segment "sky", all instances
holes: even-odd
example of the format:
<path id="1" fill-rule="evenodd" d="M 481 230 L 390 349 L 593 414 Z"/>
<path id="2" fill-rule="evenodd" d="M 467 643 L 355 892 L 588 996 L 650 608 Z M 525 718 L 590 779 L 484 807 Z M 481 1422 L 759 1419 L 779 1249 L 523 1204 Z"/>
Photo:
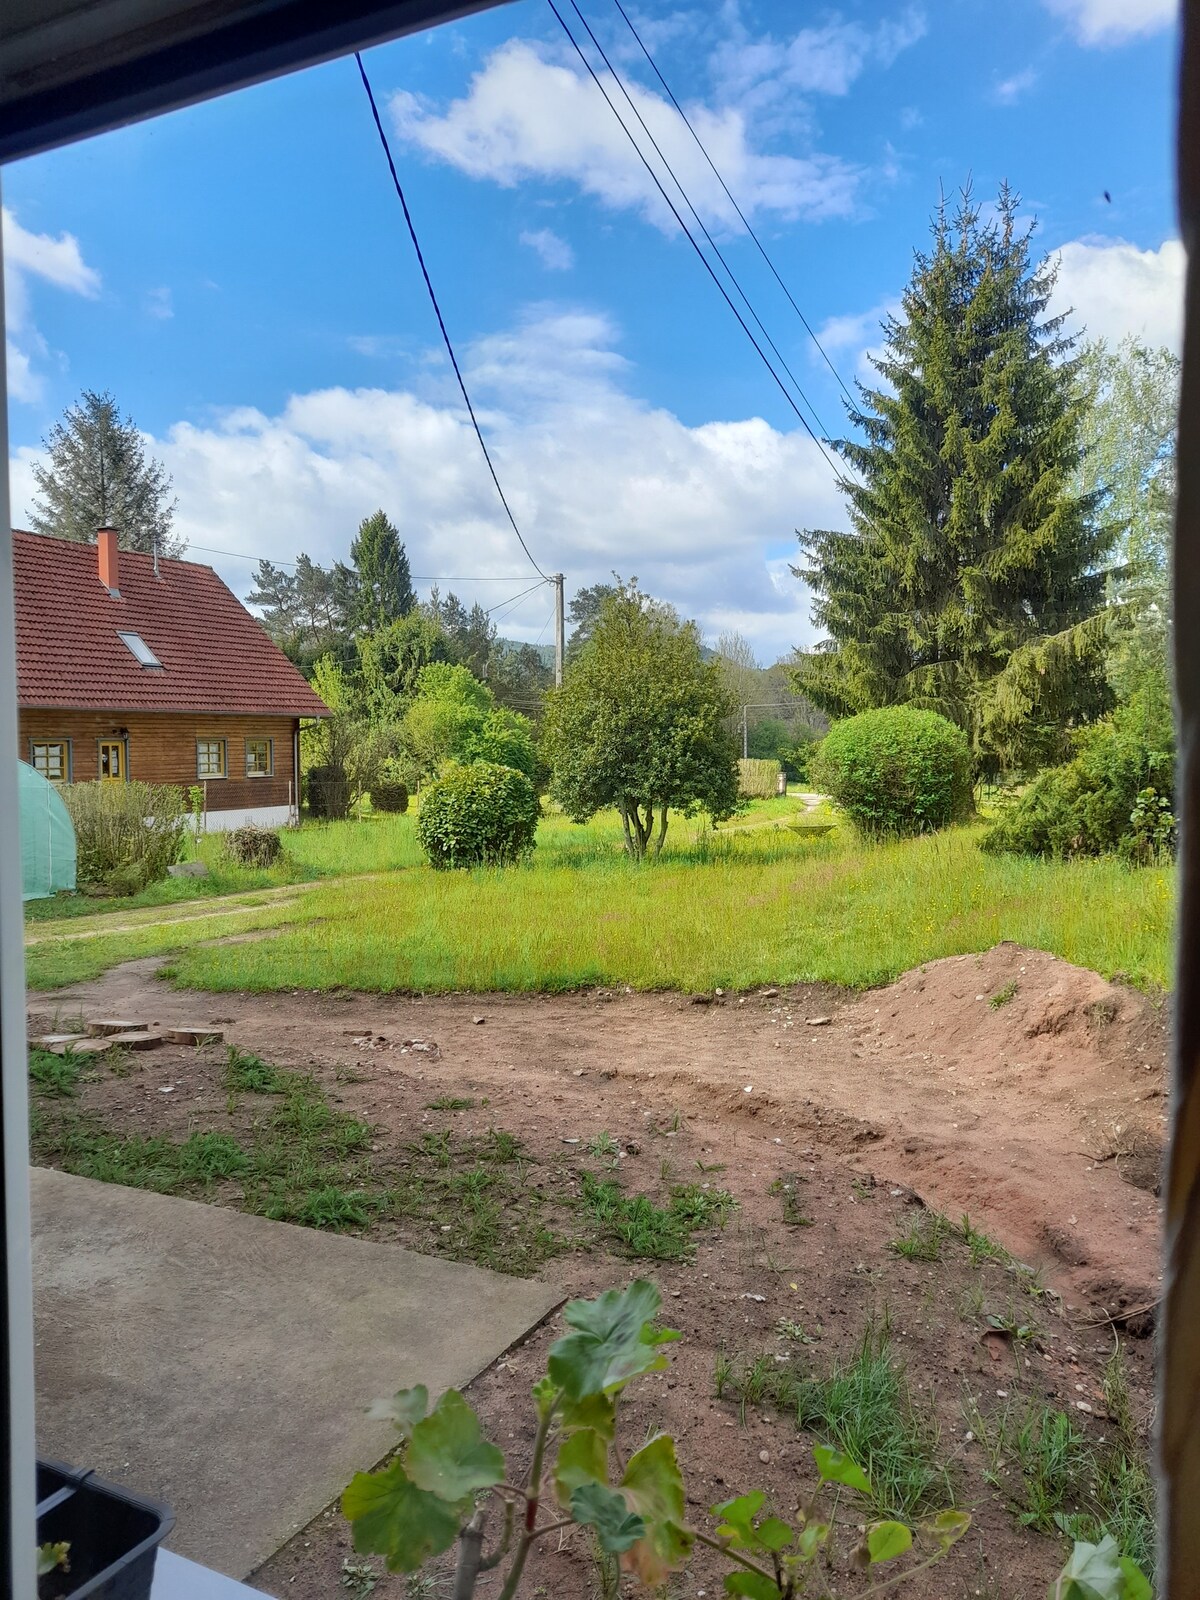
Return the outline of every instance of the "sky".
<path id="1" fill-rule="evenodd" d="M 420 593 L 431 581 L 494 610 L 502 634 L 546 643 L 552 636 L 550 590 L 514 598 L 539 579 L 504 516 L 454 382 L 352 57 L 8 166 L 3 183 L 12 498 L 15 524 L 27 523 L 41 441 L 83 389 L 110 390 L 174 479 L 176 530 L 244 596 L 255 560 L 344 559 L 359 520 L 381 506 L 402 532 Z M 545 0 L 523 0 L 371 50 L 365 58 L 435 288 L 503 487 L 537 566 L 565 573 L 567 593 L 621 573 L 697 620 L 706 639 L 739 630 L 764 664 L 815 640 L 807 593 L 790 571 L 798 528 L 846 525 L 833 470 L 725 304 Z M 827 439 L 846 429 L 842 387 L 864 379 L 940 197 L 968 184 L 986 205 L 1005 181 L 1020 194 L 1039 248 L 1060 260 L 1055 306 L 1091 335 L 1179 346 L 1183 264 L 1174 209 L 1171 155 L 1176 33 L 1174 0 L 848 0 L 829 9 L 774 0 L 634 0 L 627 13 L 837 373 L 835 377 L 782 292 L 612 0 L 578 0 L 593 31 L 804 393 Z M 653 160 L 657 159 L 567 1 L 561 9 Z"/>

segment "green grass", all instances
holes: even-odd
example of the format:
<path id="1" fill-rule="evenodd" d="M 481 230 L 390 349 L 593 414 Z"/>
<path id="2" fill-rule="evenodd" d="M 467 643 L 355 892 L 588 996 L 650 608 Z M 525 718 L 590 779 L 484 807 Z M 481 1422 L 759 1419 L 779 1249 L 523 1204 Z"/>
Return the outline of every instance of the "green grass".
<path id="1" fill-rule="evenodd" d="M 922 1210 L 911 1222 L 905 1231 L 889 1242 L 889 1249 L 894 1253 L 910 1261 L 931 1263 L 941 1261 L 943 1244 L 953 1231 L 947 1219 L 940 1213 Z"/>
<path id="2" fill-rule="evenodd" d="M 43 1096 L 64 1098 L 73 1097 L 78 1093 L 78 1082 L 86 1057 L 76 1057 L 70 1052 L 60 1055 L 46 1050 L 31 1048 L 29 1052 L 29 1075 L 37 1091 Z"/>
<path id="3" fill-rule="evenodd" d="M 852 1361 L 835 1363 L 826 1376 L 813 1376 L 795 1361 L 780 1363 L 767 1354 L 739 1363 L 721 1357 L 714 1377 L 719 1398 L 729 1394 L 746 1405 L 769 1405 L 794 1417 L 797 1427 L 837 1446 L 864 1469 L 872 1485 L 871 1505 L 880 1517 L 906 1519 L 953 1503 L 953 1485 L 939 1454 L 939 1438 L 932 1410 L 920 1407 L 912 1397 L 903 1368 L 890 1352 L 886 1326 L 871 1325 Z"/>
<path id="4" fill-rule="evenodd" d="M 986 1418 L 976 1404 L 968 1408 L 968 1418 L 989 1459 L 988 1479 L 1004 1496 L 1014 1516 L 1024 1526 L 1046 1533 L 1094 1543 L 1109 1533 L 1123 1554 L 1132 1558 L 1150 1578 L 1155 1569 L 1155 1494 L 1146 1445 L 1133 1420 L 1122 1357 L 1117 1351 L 1106 1369 L 1105 1395 L 1109 1421 L 1102 1437 L 1093 1442 L 1069 1413 L 1034 1399 Z"/>
<path id="5" fill-rule="evenodd" d="M 403 872 L 368 882 L 314 888 L 305 901 L 314 922 L 292 927 L 267 941 L 220 949 L 187 948 L 173 967 L 179 984 L 217 990 L 352 987 L 379 991 L 560 990 L 591 984 L 691 990 L 747 989 L 766 982 L 829 981 L 864 988 L 938 957 L 984 950 L 1004 939 L 1047 950 L 1107 975 L 1121 974 L 1153 991 L 1169 982 L 1173 875 L 1166 869 L 1133 870 L 1114 860 L 1059 863 L 981 854 L 977 828 L 865 847 L 840 836 L 805 841 L 784 828 L 729 834 L 694 833 L 656 864 L 639 866 L 624 860 L 600 823 L 578 830 L 553 817 L 539 829 L 539 849 L 526 865 L 471 873 Z"/>
<path id="6" fill-rule="evenodd" d="M 722 1227 L 736 1202 L 727 1191 L 694 1184 L 674 1185 L 669 1190 L 667 1206 L 657 1206 L 647 1195 L 626 1195 L 616 1180 L 603 1180 L 585 1172 L 582 1182 L 582 1206 L 603 1237 L 623 1254 L 636 1258 L 659 1260 L 683 1260 L 691 1257 L 693 1233 L 715 1226 Z"/>

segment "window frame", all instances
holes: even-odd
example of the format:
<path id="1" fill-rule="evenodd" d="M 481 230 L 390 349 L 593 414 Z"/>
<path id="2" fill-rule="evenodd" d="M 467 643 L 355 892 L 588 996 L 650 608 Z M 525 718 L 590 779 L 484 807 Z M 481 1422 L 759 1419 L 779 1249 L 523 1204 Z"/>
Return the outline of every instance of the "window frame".
<path id="1" fill-rule="evenodd" d="M 129 629 L 123 630 L 119 629 L 116 634 L 138 664 L 145 670 L 164 670 L 163 665 L 150 646 L 138 632 Z"/>
<path id="2" fill-rule="evenodd" d="M 270 778 L 274 776 L 274 741 L 272 737 L 256 737 L 244 739 L 244 771 L 246 779 L 255 779 Z M 265 767 L 252 771 L 250 765 L 250 749 L 252 745 L 265 747 L 266 763 Z"/>
<path id="3" fill-rule="evenodd" d="M 69 784 L 72 780 L 72 741 L 68 738 L 40 738 L 30 737 L 29 742 L 29 764 L 52 784 Z M 62 776 L 56 779 L 37 765 L 36 752 L 38 747 L 60 746 L 63 752 L 62 763 Z"/>
<path id="4" fill-rule="evenodd" d="M 220 737 L 196 737 L 196 770 L 197 780 L 202 782 L 228 779 L 228 740 Z M 221 767 L 219 772 L 206 772 L 201 769 L 200 751 L 202 746 L 215 746 L 219 747 Z"/>
<path id="5" fill-rule="evenodd" d="M 128 739 L 124 737 L 109 737 L 96 739 L 97 759 L 96 780 L 103 782 L 124 782 L 129 780 L 129 760 Z M 102 752 L 107 747 L 116 747 L 119 751 L 120 772 L 115 778 L 110 774 L 105 774 L 102 769 L 103 759 Z"/>

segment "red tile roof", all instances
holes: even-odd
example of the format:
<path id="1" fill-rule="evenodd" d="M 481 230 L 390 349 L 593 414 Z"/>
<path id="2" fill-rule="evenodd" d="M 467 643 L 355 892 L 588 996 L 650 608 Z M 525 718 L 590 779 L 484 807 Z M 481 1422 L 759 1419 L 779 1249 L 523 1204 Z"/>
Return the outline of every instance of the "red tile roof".
<path id="1" fill-rule="evenodd" d="M 22 707 L 325 716 L 329 710 L 259 624 L 210 567 L 180 560 L 160 560 L 156 579 L 151 557 L 122 550 L 119 555 L 119 596 L 111 595 L 99 579 L 97 546 L 15 531 L 13 535 L 19 703 Z M 119 630 L 139 634 L 162 664 L 162 670 L 142 667 L 118 635 Z"/>

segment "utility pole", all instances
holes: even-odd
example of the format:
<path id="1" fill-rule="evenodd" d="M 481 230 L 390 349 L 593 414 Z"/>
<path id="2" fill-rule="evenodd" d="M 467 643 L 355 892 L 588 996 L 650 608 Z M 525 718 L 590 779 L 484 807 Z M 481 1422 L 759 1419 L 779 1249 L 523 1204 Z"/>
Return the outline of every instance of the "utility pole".
<path id="1" fill-rule="evenodd" d="M 743 759 L 748 759 L 748 705 L 743 705 L 742 709 Z"/>
<path id="2" fill-rule="evenodd" d="M 561 688 L 563 680 L 565 623 L 564 622 L 564 577 L 561 572 L 552 576 L 552 581 L 555 587 L 555 688 Z"/>

